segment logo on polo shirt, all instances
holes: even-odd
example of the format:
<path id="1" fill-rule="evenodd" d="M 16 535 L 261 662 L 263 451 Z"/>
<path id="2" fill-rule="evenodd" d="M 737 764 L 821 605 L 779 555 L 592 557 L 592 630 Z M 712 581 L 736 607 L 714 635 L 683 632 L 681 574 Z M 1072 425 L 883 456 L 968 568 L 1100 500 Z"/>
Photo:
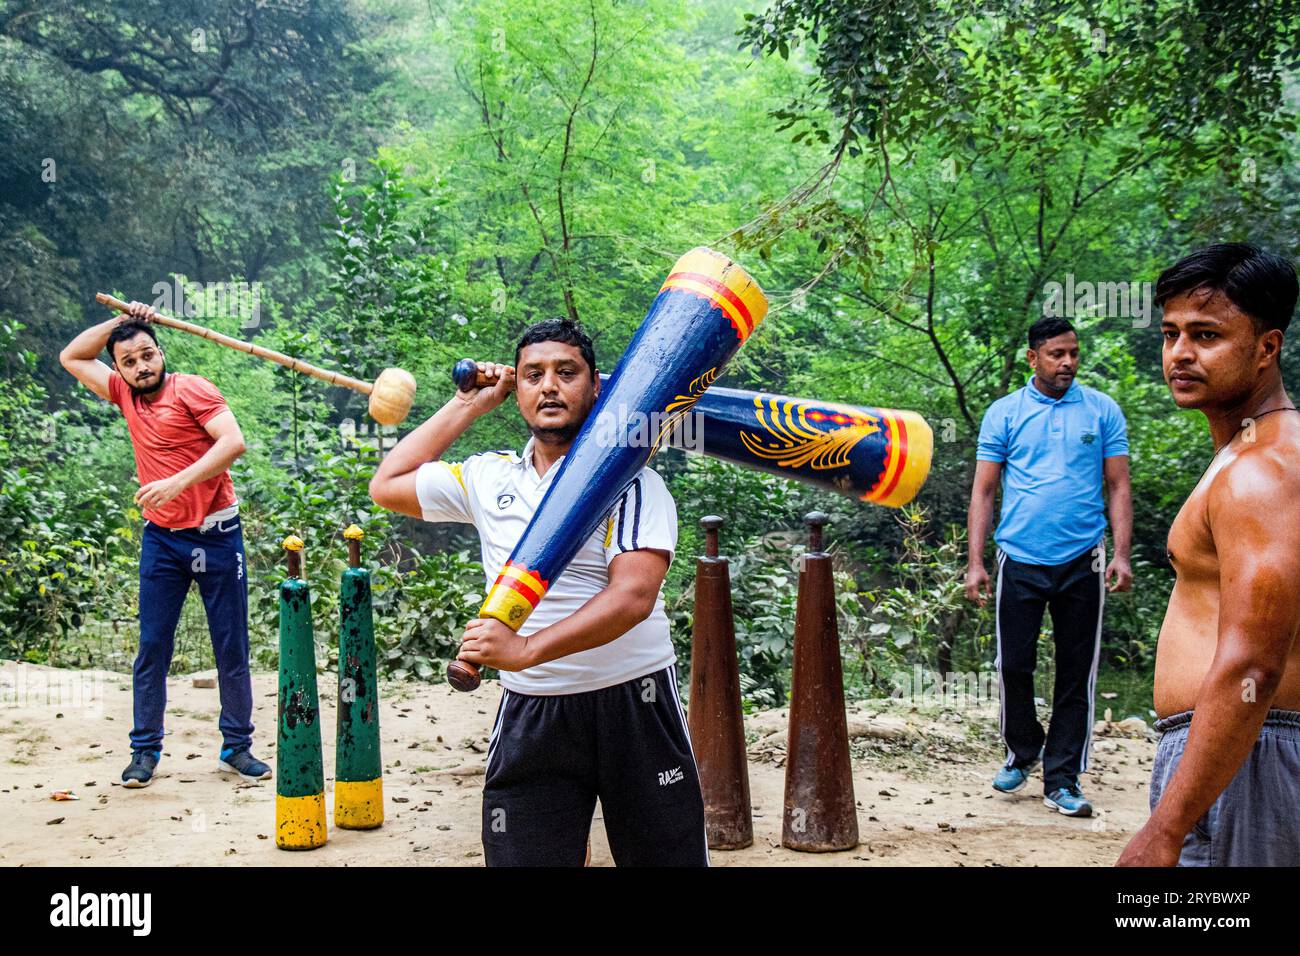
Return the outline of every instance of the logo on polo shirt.
<path id="1" fill-rule="evenodd" d="M 1093 444 L 1097 437 L 1095 433 L 1091 432 L 1084 432 L 1081 437 L 1082 444 L 1089 445 Z"/>
<path id="2" fill-rule="evenodd" d="M 515 496 L 511 494 L 503 494 L 498 496 L 496 500 L 499 510 L 505 510 L 514 502 Z"/>

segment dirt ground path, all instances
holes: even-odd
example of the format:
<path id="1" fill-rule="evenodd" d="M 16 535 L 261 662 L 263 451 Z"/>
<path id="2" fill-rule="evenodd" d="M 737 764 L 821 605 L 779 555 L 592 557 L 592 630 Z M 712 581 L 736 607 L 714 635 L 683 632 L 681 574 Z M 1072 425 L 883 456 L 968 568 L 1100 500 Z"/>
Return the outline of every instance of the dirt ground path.
<path id="1" fill-rule="evenodd" d="M 468 696 L 443 685 L 384 684 L 382 715 L 386 823 L 376 832 L 336 830 L 332 822 L 334 687 L 328 676 L 320 680 L 330 842 L 311 852 L 282 852 L 274 846 L 274 780 L 252 783 L 216 770 L 218 694 L 183 677 L 170 679 L 166 746 L 152 787 L 131 791 L 120 787 L 120 774 L 129 759 L 128 734 L 132 723 L 130 675 L 99 671 L 69 671 L 0 660 L 0 865 L 481 865 L 480 806 L 486 743 L 500 692 L 494 681 Z M 714 866 L 1013 865 L 1102 866 L 1112 864 L 1129 836 L 1147 818 L 1147 782 L 1154 745 L 1147 737 L 1098 736 L 1084 787 L 1101 812 L 1090 821 L 1065 818 L 1041 805 L 1041 777 L 1016 796 L 993 795 L 988 782 L 999 764 L 995 714 L 987 707 L 916 708 L 896 701 L 870 701 L 849 711 L 861 843 L 856 849 L 832 854 L 803 854 L 780 847 L 785 711 L 768 711 L 746 718 L 756 841 L 747 850 L 712 853 Z M 255 753 L 275 766 L 276 675 L 255 673 Z M 593 865 L 612 865 L 598 806 L 593 835 Z M 79 801 L 54 801 L 55 790 L 73 790 Z"/>

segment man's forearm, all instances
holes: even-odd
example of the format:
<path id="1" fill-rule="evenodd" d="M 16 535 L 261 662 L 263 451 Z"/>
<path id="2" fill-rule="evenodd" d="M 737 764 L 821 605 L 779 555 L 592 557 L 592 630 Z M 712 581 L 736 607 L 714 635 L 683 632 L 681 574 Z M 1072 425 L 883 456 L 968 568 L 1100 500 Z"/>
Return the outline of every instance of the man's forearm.
<path id="1" fill-rule="evenodd" d="M 1108 503 L 1108 508 L 1114 544 L 1115 556 L 1127 560 L 1131 557 L 1132 527 L 1133 514 L 1131 490 L 1131 486 L 1127 481 L 1110 491 Z"/>
<path id="2" fill-rule="evenodd" d="M 968 564 L 974 566 L 982 566 L 987 537 L 992 520 L 993 502 L 993 495 L 973 495 L 968 512 Z"/>
<path id="3" fill-rule="evenodd" d="M 1210 808 L 1236 773 L 1256 743 L 1278 684 L 1271 672 L 1239 658 L 1231 661 L 1216 662 L 1202 684 L 1196 699 L 1193 718 L 1184 754 L 1149 823 L 1182 839 Z"/>
<path id="4" fill-rule="evenodd" d="M 376 479 L 384 479 L 409 473 L 425 463 L 438 460 L 477 418 L 477 413 L 466 403 L 453 398 L 426 421 L 400 440 L 384 457 L 375 474 Z"/>
<path id="5" fill-rule="evenodd" d="M 105 350 L 111 332 L 121 321 L 121 317 L 113 317 L 97 325 L 92 326 L 79 333 L 63 350 L 61 358 L 76 360 L 89 360 L 94 359 Z"/>
<path id="6" fill-rule="evenodd" d="M 223 436 L 216 441 L 203 456 L 174 476 L 186 488 L 219 475 L 226 471 L 238 459 L 245 449 L 242 443 L 235 438 Z"/>
<path id="7" fill-rule="evenodd" d="M 528 637 L 531 667 L 582 651 L 605 645 L 619 638 L 646 618 L 635 597 L 615 588 L 606 588 L 586 602 L 578 611 Z"/>

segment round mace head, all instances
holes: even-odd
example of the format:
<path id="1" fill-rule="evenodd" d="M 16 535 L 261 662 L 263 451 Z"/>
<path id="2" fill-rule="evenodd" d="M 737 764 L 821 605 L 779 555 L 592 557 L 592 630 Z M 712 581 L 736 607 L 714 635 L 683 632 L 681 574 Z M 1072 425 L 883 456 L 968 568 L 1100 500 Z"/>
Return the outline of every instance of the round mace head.
<path id="1" fill-rule="evenodd" d="M 290 551 L 301 551 L 304 547 L 304 541 L 295 535 L 289 535 L 283 540 L 282 545 L 283 548 Z"/>
<path id="2" fill-rule="evenodd" d="M 351 524 L 343 533 L 343 537 L 348 540 L 361 540 L 364 536 L 363 530 L 355 524 Z"/>
<path id="3" fill-rule="evenodd" d="M 369 399 L 369 415 L 381 425 L 397 425 L 405 419 L 412 406 L 416 390 L 416 381 L 410 373 L 400 368 L 388 368 L 383 370 L 374 383 Z"/>

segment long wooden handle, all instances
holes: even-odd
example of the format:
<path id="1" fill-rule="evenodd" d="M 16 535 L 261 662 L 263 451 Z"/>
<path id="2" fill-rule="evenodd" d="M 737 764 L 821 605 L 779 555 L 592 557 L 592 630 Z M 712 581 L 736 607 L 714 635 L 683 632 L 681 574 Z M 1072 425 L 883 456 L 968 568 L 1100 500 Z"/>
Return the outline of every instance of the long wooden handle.
<path id="1" fill-rule="evenodd" d="M 340 373 L 320 368 L 304 361 L 242 340 L 236 339 L 213 330 L 155 312 L 150 321 L 154 323 L 177 329 L 246 353 L 275 362 L 294 371 L 303 373 L 335 385 L 345 387 L 366 395 L 371 395 L 373 384 Z M 128 304 L 108 294 L 96 293 L 96 300 L 102 304 L 123 312 L 130 310 Z"/>

